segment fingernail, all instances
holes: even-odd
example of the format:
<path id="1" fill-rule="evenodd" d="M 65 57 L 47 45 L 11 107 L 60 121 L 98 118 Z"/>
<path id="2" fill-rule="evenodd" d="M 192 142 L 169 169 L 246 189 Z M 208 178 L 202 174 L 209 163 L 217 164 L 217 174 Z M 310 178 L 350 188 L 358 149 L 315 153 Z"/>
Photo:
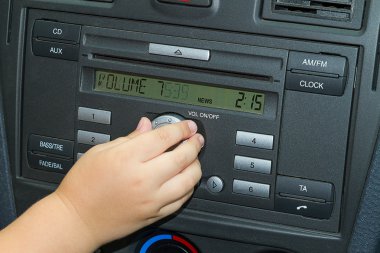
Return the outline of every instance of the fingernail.
<path id="1" fill-rule="evenodd" d="M 201 145 L 201 148 L 205 147 L 204 146 L 205 140 L 203 136 L 201 135 L 199 135 L 198 138 Z"/>
<path id="2" fill-rule="evenodd" d="M 192 134 L 195 134 L 196 133 L 198 128 L 195 122 L 190 120 L 189 122 L 188 120 L 188 125 L 190 129 Z"/>
<path id="3" fill-rule="evenodd" d="M 136 128 L 136 130 L 140 130 L 142 128 L 143 124 L 143 118 L 141 118 Z"/>

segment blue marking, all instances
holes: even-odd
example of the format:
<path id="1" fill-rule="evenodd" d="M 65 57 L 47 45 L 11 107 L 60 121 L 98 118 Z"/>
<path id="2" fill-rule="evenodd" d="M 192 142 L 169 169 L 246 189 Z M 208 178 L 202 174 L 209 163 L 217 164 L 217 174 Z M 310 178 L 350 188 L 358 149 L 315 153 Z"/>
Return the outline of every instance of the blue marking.
<path id="1" fill-rule="evenodd" d="M 163 235 L 158 235 L 151 238 L 147 241 L 144 244 L 140 251 L 140 253 L 146 253 L 149 248 L 150 247 L 155 243 L 162 240 L 172 240 L 172 235 L 168 234 L 161 234 Z"/>

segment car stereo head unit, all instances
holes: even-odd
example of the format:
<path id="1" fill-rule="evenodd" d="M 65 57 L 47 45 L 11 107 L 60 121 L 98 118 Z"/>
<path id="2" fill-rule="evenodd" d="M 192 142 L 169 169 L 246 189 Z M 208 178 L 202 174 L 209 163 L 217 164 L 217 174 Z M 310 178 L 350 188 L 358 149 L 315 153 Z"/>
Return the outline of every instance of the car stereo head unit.
<path id="1" fill-rule="evenodd" d="M 337 233 L 339 226 L 349 127 L 357 52 L 358 48 L 302 41 L 291 41 L 257 36 L 253 38 L 242 34 L 228 40 L 209 37 L 207 32 L 194 32 L 193 36 L 182 34 L 164 34 L 148 32 L 152 27 L 131 21 L 112 27 L 82 22 L 73 15 L 62 15 L 60 21 L 50 20 L 46 12 L 34 10 L 29 14 L 23 95 L 22 130 L 22 177 L 29 178 L 58 184 L 76 160 L 94 145 L 106 142 L 128 134 L 143 116 L 150 118 L 154 127 L 187 119 L 196 121 L 207 142 L 200 155 L 203 176 L 191 201 L 187 204 L 185 212 L 204 212 L 231 217 L 277 223 Z M 54 29 L 61 29 L 63 35 L 57 35 Z"/>

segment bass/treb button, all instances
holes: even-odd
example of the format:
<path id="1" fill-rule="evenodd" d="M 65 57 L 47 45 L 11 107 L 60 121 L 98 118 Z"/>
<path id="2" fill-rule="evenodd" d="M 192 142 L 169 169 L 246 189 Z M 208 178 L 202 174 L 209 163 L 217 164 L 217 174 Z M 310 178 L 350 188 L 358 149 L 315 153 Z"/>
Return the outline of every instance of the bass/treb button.
<path id="1" fill-rule="evenodd" d="M 37 152 L 60 155 L 61 156 L 72 158 L 73 156 L 74 143 L 71 141 L 54 138 L 36 135 L 31 135 L 29 136 L 28 145 L 28 151 Z"/>

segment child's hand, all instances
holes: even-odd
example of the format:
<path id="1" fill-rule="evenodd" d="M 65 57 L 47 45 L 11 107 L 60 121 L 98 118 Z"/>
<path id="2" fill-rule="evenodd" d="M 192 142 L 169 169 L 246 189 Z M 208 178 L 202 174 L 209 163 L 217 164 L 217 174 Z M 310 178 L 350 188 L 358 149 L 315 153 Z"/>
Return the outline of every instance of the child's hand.
<path id="1" fill-rule="evenodd" d="M 60 198 L 67 208 L 83 222 L 82 226 L 89 234 L 96 246 L 124 236 L 175 212 L 189 199 L 193 192 L 195 186 L 201 177 L 201 169 L 197 156 L 204 143 L 203 136 L 196 134 L 197 128 L 193 121 L 185 121 L 160 128 L 152 131 L 150 122 L 147 118 L 143 118 L 135 132 L 126 137 L 120 138 L 111 142 L 97 146 L 88 151 L 74 166 L 54 194 Z M 174 145 L 183 142 L 173 150 L 168 152 L 164 152 Z"/>

